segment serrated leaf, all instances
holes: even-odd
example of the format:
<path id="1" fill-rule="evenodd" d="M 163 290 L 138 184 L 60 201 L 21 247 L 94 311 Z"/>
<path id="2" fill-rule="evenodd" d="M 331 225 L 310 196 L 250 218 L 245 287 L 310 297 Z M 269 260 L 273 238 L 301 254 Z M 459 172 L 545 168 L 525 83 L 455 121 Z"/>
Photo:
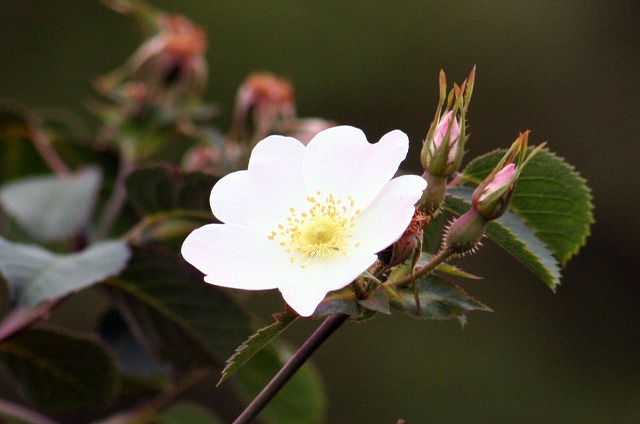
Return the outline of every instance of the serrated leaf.
<path id="1" fill-rule="evenodd" d="M 118 274 L 125 266 L 129 257 L 129 249 L 123 242 L 117 241 L 100 242 L 90 246 L 82 252 L 70 254 L 56 254 L 37 246 L 21 244 L 10 242 L 0 237 L 0 271 L 8 282 L 17 307 L 26 307 L 33 306 L 43 301 L 57 299 L 101 281 L 107 277 Z"/>
<path id="2" fill-rule="evenodd" d="M 218 385 L 224 381 L 241 367 L 258 352 L 269 344 L 292 324 L 298 318 L 297 314 L 287 313 L 275 315 L 276 320 L 275 322 L 259 330 L 238 347 L 234 353 L 226 362 L 225 368 L 223 369 Z"/>
<path id="3" fill-rule="evenodd" d="M 390 299 L 392 305 L 409 315 L 417 318 L 432 319 L 436 319 L 440 320 L 445 319 L 457 318 L 471 311 L 492 311 L 490 308 L 470 296 L 458 286 L 440 277 L 434 275 L 430 275 L 419 279 L 415 282 L 420 304 L 419 311 L 416 305 L 413 286 L 397 290 L 404 301 L 401 303 L 394 299 Z"/>
<path id="4" fill-rule="evenodd" d="M 88 168 L 75 174 L 68 176 L 48 176 L 28 178 L 5 184 L 0 190 L 0 205 L 35 239 L 42 242 L 47 242 L 69 238 L 87 227 L 94 207 L 96 197 L 101 181 L 101 172 L 95 168 Z"/>
<path id="5" fill-rule="evenodd" d="M 301 367 L 267 406 L 259 416 L 265 422 L 283 424 L 318 424 L 324 422 L 326 406 L 326 397 L 321 379 L 317 371 L 309 361 Z M 273 343 L 258 352 L 237 374 L 237 386 L 241 395 L 248 402 L 253 399 L 282 367 L 292 354 L 282 343 Z"/>
<path id="6" fill-rule="evenodd" d="M 118 277 L 107 280 L 105 286 L 136 337 L 159 358 L 182 367 L 196 367 L 222 364 L 245 339 L 251 332 L 246 315 L 220 288 L 205 283 L 201 274 L 176 255 L 156 247 L 147 246 L 135 249 L 128 268 Z"/>
<path id="7" fill-rule="evenodd" d="M 542 281 L 554 291 L 560 283 L 560 269 L 557 262 L 552 253 L 527 225 L 524 221 L 512 212 L 508 211 L 502 216 L 488 225 L 485 234 L 522 263 Z M 471 207 L 471 200 L 472 190 L 468 188 L 454 188 L 449 190 L 446 201 L 446 208 L 457 214 L 463 213 Z"/>
<path id="8" fill-rule="evenodd" d="M 20 332 L 0 344 L 0 359 L 27 396 L 34 400 L 39 407 L 47 409 L 75 409 L 89 406 L 94 407 L 107 405 L 114 397 L 118 383 L 116 370 L 112 357 L 99 343 L 83 336 L 44 329 L 28 329 Z"/>
<path id="9" fill-rule="evenodd" d="M 160 412 L 152 421 L 155 424 L 223 424 L 223 421 L 216 417 L 211 411 L 196 403 L 188 401 L 183 401 L 174 404 Z"/>
<path id="10" fill-rule="evenodd" d="M 510 206 L 534 231 L 537 236 L 554 254 L 563 266 L 584 244 L 590 233 L 590 226 L 594 223 L 591 191 L 584 180 L 569 163 L 546 149 L 542 149 L 526 166 L 518 179 L 517 186 Z M 480 182 L 491 170 L 504 154 L 503 150 L 490 153 L 475 159 L 466 167 L 463 173 L 464 177 Z"/>
<path id="11" fill-rule="evenodd" d="M 218 179 L 211 175 L 197 172 L 187 173 L 165 166 L 158 165 L 139 168 L 130 174 L 126 181 L 126 187 L 131 202 L 144 214 L 153 214 L 177 210 L 182 210 L 204 212 L 211 215 L 209 201 L 211 190 Z"/>

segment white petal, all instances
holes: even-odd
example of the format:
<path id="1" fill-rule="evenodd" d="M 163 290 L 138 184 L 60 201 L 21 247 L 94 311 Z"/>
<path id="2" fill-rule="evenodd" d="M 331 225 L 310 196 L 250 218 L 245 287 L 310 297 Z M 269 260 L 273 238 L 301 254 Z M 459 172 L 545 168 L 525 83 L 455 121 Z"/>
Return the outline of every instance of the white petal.
<path id="1" fill-rule="evenodd" d="M 212 191 L 210 201 L 213 213 L 222 222 L 261 228 L 269 232 L 272 230 L 288 216 L 290 207 L 299 207 L 305 204 L 306 193 L 302 176 L 302 158 L 305 147 L 294 138 L 278 136 L 270 136 L 258 143 L 252 152 L 248 170 L 231 173 L 217 182 Z"/>
<path id="2" fill-rule="evenodd" d="M 336 196 L 343 198 L 351 194 L 356 201 L 356 208 L 362 209 L 368 205 L 383 187 L 393 176 L 397 170 L 401 161 L 405 159 L 408 149 L 408 137 L 403 132 L 396 130 L 386 134 L 377 144 L 370 144 L 361 130 L 348 126 L 338 126 L 319 132 L 308 144 L 305 152 L 303 170 L 306 186 L 313 194 L 317 189 L 324 193 L 332 193 Z"/>
<path id="3" fill-rule="evenodd" d="M 414 205 L 420 198 L 427 183 L 422 177 L 414 175 L 404 175 L 389 181 L 371 204 L 357 217 L 353 231 L 353 240 L 360 243 L 357 251 L 366 252 L 378 252 L 397 240 L 408 226 L 415 211 Z"/>
<path id="4" fill-rule="evenodd" d="M 299 267 L 288 276 L 286 282 L 278 287 L 286 301 L 300 316 L 310 316 L 328 292 L 342 288 L 350 283 L 376 261 L 376 255 L 349 255 L 347 256 L 335 256 L 325 260 L 321 258 L 313 258 L 306 264 L 306 268 Z"/>
<path id="5" fill-rule="evenodd" d="M 204 281 L 219 286 L 250 290 L 272 289 L 283 283 L 293 267 L 289 262 L 289 258 L 275 241 L 269 240 L 266 235 L 259 231 L 247 227 L 225 224 L 210 224 L 195 230 L 187 237 L 182 246 L 182 256 L 190 263 L 206 275 Z"/>

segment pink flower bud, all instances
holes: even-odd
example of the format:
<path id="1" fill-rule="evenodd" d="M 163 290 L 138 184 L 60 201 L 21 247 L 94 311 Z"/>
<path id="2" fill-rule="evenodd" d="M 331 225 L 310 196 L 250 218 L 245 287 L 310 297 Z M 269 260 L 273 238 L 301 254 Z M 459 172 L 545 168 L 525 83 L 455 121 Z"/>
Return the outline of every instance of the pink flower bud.
<path id="1" fill-rule="evenodd" d="M 488 183 L 484 188 L 478 197 L 478 202 L 482 202 L 489 196 L 507 190 L 510 185 L 516 180 L 516 167 L 514 163 L 510 163 L 497 173 Z"/>
<path id="2" fill-rule="evenodd" d="M 451 131 L 449 139 L 448 164 L 450 164 L 454 162 L 456 158 L 458 147 L 458 142 L 461 132 L 457 117 L 454 117 L 452 124 L 451 120 L 453 112 L 451 110 L 442 117 L 437 126 L 434 134 L 433 143 L 434 151 L 440 148 L 445 138 L 450 126 L 451 126 Z"/>

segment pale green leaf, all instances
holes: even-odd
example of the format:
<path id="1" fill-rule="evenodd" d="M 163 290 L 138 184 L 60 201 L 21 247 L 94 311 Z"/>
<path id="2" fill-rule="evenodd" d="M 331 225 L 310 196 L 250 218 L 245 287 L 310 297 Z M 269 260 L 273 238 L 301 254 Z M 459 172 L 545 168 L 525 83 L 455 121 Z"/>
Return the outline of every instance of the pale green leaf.
<path id="1" fill-rule="evenodd" d="M 98 342 L 80 335 L 57 331 L 41 329 L 29 329 L 20 332 L 0 344 L 0 360 L 23 392 L 40 407 L 46 409 L 72 409 L 86 407 L 106 406 L 114 397 L 118 384 L 118 378 L 113 358 Z"/>
<path id="2" fill-rule="evenodd" d="M 277 321 L 259 330 L 238 347 L 232 356 L 226 361 L 226 365 L 221 374 L 222 374 L 218 385 L 234 373 L 258 352 L 269 344 L 292 324 L 298 316 L 292 313 L 274 315 Z"/>
<path id="3" fill-rule="evenodd" d="M 118 274 L 125 266 L 129 257 L 129 249 L 123 242 L 117 241 L 100 242 L 92 245 L 83 251 L 71 254 L 56 254 L 37 246 L 21 244 L 10 242 L 0 237 L 0 271 L 8 283 L 17 306 L 33 306 L 45 300 L 51 300 L 59 298 L 99 282 L 110 276 Z"/>
<path id="4" fill-rule="evenodd" d="M 31 236 L 39 241 L 47 242 L 69 238 L 78 232 L 84 230 L 88 226 L 90 218 L 101 181 L 101 172 L 95 168 L 88 168 L 75 174 L 67 176 L 54 176 L 32 177 L 5 184 L 0 190 L 0 203 L 7 213 L 11 215 Z"/>

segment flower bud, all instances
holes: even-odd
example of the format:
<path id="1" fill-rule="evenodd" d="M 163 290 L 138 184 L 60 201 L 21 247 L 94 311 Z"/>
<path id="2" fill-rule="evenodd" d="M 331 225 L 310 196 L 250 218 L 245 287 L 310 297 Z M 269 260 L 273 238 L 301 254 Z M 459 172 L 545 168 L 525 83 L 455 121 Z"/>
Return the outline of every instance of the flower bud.
<path id="1" fill-rule="evenodd" d="M 528 135 L 528 131 L 520 135 L 493 170 L 476 189 L 473 194 L 472 201 L 473 209 L 487 220 L 493 220 L 498 218 L 504 214 L 508 207 L 512 196 L 514 192 L 517 180 L 524 167 L 545 144 L 538 146 L 527 155 Z M 518 163 L 513 163 L 515 159 Z"/>
<path id="2" fill-rule="evenodd" d="M 446 91 L 446 78 L 443 71 L 440 75 L 440 96 L 435 117 L 427 134 L 421 154 L 421 162 L 425 171 L 432 175 L 445 178 L 453 174 L 459 169 L 464 153 L 464 145 L 468 138 L 466 134 L 466 115 L 474 85 L 475 67 L 467 78 L 459 88 L 456 84 L 447 96 Z"/>
<path id="3" fill-rule="evenodd" d="M 473 201 L 473 206 L 480 214 L 488 219 L 495 219 L 502 215 L 506 210 L 509 204 L 512 194 L 514 190 L 517 176 L 515 164 L 511 163 L 503 168 L 492 177 L 485 180 L 482 185 L 482 188 L 474 192 Z"/>

